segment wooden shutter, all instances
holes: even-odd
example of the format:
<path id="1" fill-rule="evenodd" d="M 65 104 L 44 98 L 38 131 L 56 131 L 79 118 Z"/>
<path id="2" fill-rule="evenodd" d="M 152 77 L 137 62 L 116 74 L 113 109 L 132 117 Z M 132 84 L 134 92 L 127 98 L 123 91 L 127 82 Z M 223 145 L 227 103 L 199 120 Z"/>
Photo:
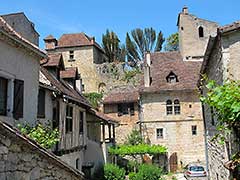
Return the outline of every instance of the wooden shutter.
<path id="1" fill-rule="evenodd" d="M 14 102 L 13 117 L 16 119 L 23 118 L 23 113 L 24 97 L 24 81 L 16 79 L 15 78 L 14 85 Z"/>
<path id="2" fill-rule="evenodd" d="M 43 89 L 39 89 L 38 100 L 38 117 L 41 118 L 45 118 L 45 90 Z"/>

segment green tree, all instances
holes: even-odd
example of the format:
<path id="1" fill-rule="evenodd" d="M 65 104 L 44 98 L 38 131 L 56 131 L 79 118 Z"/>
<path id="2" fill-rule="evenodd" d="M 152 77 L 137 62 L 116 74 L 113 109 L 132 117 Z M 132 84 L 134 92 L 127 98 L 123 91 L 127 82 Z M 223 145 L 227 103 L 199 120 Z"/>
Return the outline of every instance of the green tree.
<path id="1" fill-rule="evenodd" d="M 130 145 L 136 145 L 144 143 L 144 141 L 141 135 L 140 131 L 139 131 L 135 129 L 133 131 L 132 129 L 131 135 L 130 133 L 127 137 L 127 142 L 126 140 L 125 144 Z"/>
<path id="2" fill-rule="evenodd" d="M 106 30 L 106 34 L 103 34 L 102 37 L 102 46 L 105 51 L 106 55 L 107 55 L 108 59 L 109 62 L 122 61 L 124 62 L 125 61 L 125 57 L 126 53 L 125 46 L 120 44 L 120 41 L 117 35 L 117 34 L 112 31 Z"/>
<path id="3" fill-rule="evenodd" d="M 141 61 L 144 57 L 144 53 L 150 51 L 148 52 L 152 52 L 161 51 L 164 40 L 163 35 L 161 31 L 157 34 L 156 35 L 156 31 L 151 27 L 152 28 L 145 28 L 143 29 L 137 28 L 133 30 L 132 30 L 130 34 L 128 32 L 126 35 L 126 46 L 127 60 L 135 66 L 137 62 Z"/>
<path id="4" fill-rule="evenodd" d="M 171 34 L 167 39 L 165 47 L 165 51 L 178 51 L 179 49 L 179 34 L 177 33 L 173 33 L 175 34 Z"/>

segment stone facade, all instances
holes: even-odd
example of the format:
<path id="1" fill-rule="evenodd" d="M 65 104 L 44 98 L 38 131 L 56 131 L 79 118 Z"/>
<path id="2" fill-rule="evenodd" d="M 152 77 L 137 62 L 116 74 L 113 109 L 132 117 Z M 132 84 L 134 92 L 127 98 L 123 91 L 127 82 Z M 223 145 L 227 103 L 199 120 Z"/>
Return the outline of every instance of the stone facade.
<path id="1" fill-rule="evenodd" d="M 199 18 L 193 15 L 188 13 L 188 10 L 186 6 L 180 14 L 179 13 L 178 21 L 177 26 L 178 24 L 179 42 L 179 46 L 181 54 L 185 60 L 203 60 L 204 52 L 205 52 L 209 36 L 212 35 L 216 34 L 217 29 L 218 25 L 216 22 L 214 22 Z M 202 37 L 200 34 L 201 29 L 202 27 Z"/>
<path id="2" fill-rule="evenodd" d="M 37 46 L 39 45 L 39 35 L 37 31 L 35 30 L 34 25 L 25 15 L 24 13 L 20 12 L 21 13 L 16 13 L 4 15 L 2 15 L 3 19 L 17 32 L 24 38 L 26 39 Z"/>
<path id="3" fill-rule="evenodd" d="M 198 94 L 194 92 L 172 91 L 173 92 L 168 92 L 145 94 L 141 94 L 141 103 L 142 111 L 141 116 L 142 120 L 140 121 L 143 134 L 146 140 L 153 144 L 160 144 L 166 146 L 168 149 L 168 156 L 170 157 L 173 153 L 177 153 L 178 162 L 179 168 L 180 165 L 184 166 L 191 162 L 195 162 L 200 161 L 204 163 L 205 162 L 204 133 L 203 135 L 204 130 L 201 111 L 201 104 L 198 98 Z M 174 115 L 167 115 L 166 108 L 166 101 L 169 99 L 178 99 L 180 102 L 180 114 Z M 157 133 L 157 129 L 162 129 L 162 137 L 158 137 Z M 196 126 L 197 130 L 196 134 L 192 134 L 192 126 Z"/>
<path id="4" fill-rule="evenodd" d="M 64 163 L 52 154 L 48 152 L 44 149 L 40 147 L 29 139 L 21 135 L 16 131 L 9 126 L 1 122 L 0 127 L 0 180 L 20 180 L 43 179 L 56 179 L 83 180 L 84 178 L 83 174 L 79 171 L 73 169 Z"/>
<path id="5" fill-rule="evenodd" d="M 201 72 L 207 75 L 208 79 L 216 81 L 220 86 L 227 80 L 239 80 L 240 76 L 239 71 L 239 60 L 240 40 L 240 31 L 225 32 L 225 27 L 220 27 L 218 33 L 217 37 L 211 37 L 209 41 L 207 50 L 205 54 L 205 58 L 203 64 Z M 234 153 L 238 152 L 240 148 L 238 144 L 237 145 L 233 134 L 231 137 L 227 137 L 227 141 L 224 145 L 220 145 L 220 144 L 211 140 L 217 133 L 216 129 L 217 119 L 209 107 L 210 106 L 204 105 L 204 119 L 206 126 L 207 143 L 208 157 L 209 163 L 208 161 L 209 175 L 212 180 L 218 179 L 221 180 L 225 180 L 230 178 L 232 174 L 224 165 L 231 159 L 231 157 Z M 202 89 L 204 95 L 206 93 L 206 89 Z"/>

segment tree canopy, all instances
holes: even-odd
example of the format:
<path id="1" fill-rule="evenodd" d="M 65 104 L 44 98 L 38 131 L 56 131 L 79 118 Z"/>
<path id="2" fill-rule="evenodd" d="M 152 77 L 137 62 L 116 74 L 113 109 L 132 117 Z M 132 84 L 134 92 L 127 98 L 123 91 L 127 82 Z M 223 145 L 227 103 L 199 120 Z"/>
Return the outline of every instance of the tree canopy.
<path id="1" fill-rule="evenodd" d="M 106 30 L 106 34 L 103 34 L 102 37 L 102 46 L 108 58 L 108 62 L 123 61 L 124 63 L 126 54 L 125 46 L 120 44 L 120 41 L 116 33 L 112 31 Z"/>
<path id="2" fill-rule="evenodd" d="M 126 36 L 126 46 L 127 60 L 135 65 L 137 62 L 141 61 L 144 57 L 144 53 L 147 52 L 152 52 L 161 51 L 163 42 L 164 42 L 164 38 L 162 33 L 161 31 L 157 33 L 156 32 L 152 27 L 150 28 L 146 28 L 142 29 L 138 28 L 132 30 L 131 33 L 127 33 Z"/>
<path id="3" fill-rule="evenodd" d="M 165 51 L 178 51 L 179 49 L 179 34 L 177 33 L 173 33 L 175 34 L 171 34 L 167 39 L 165 47 Z"/>

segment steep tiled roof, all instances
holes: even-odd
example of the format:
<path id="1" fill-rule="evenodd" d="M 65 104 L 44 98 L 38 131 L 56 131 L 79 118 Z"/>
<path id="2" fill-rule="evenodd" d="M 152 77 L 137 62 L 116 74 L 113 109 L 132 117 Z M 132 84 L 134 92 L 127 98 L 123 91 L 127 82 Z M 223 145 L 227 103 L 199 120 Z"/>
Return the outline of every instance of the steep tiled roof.
<path id="1" fill-rule="evenodd" d="M 45 83 L 47 78 L 48 81 L 46 82 L 49 82 L 51 83 L 51 87 L 55 88 L 55 89 L 63 95 L 67 96 L 67 98 L 77 102 L 81 104 L 90 108 L 91 106 L 87 99 L 78 92 L 70 87 L 67 83 L 60 79 L 61 80 L 57 80 L 55 76 L 54 76 L 50 73 L 43 67 L 40 67 L 40 71 L 41 75 L 40 78 L 43 78 L 39 81 L 45 85 L 49 86 L 49 83 Z"/>
<path id="2" fill-rule="evenodd" d="M 219 31 L 222 33 L 224 33 L 237 30 L 238 29 L 240 29 L 240 21 L 235 21 L 237 22 L 234 22 L 231 24 L 219 27 Z"/>
<path id="3" fill-rule="evenodd" d="M 124 87 L 120 88 L 114 89 L 104 98 L 104 104 L 121 103 L 137 102 L 139 97 L 138 90 L 136 88 L 132 87 Z"/>
<path id="4" fill-rule="evenodd" d="M 34 52 L 40 56 L 42 57 L 46 57 L 46 53 L 43 51 L 37 46 L 26 39 L 24 38 L 11 27 L 0 15 L 0 32 L 6 33 L 8 35 L 16 41 L 16 42 L 21 44 L 26 48 Z"/>
<path id="5" fill-rule="evenodd" d="M 58 43 L 58 47 L 64 47 L 81 46 L 89 46 L 93 45 L 100 49 L 102 51 L 103 51 L 101 47 L 100 47 L 98 43 L 96 43 L 93 37 L 90 37 L 88 36 L 84 33 L 76 33 L 72 34 L 64 34 L 59 38 Z"/>
<path id="6" fill-rule="evenodd" d="M 111 124 L 115 124 L 118 125 L 118 121 L 117 121 L 103 113 L 95 110 L 96 109 L 90 109 L 88 112 L 92 114 L 93 115 L 94 115 L 100 119 L 106 122 Z"/>
<path id="7" fill-rule="evenodd" d="M 66 68 L 64 71 L 60 71 L 60 77 L 64 79 L 65 78 L 75 78 L 76 77 L 78 72 L 77 73 L 77 68 L 75 67 L 70 67 Z"/>
<path id="8" fill-rule="evenodd" d="M 48 58 L 46 62 L 46 63 L 43 64 L 44 67 L 55 66 L 60 66 L 61 63 L 63 63 L 61 58 L 62 58 L 62 57 L 61 53 L 57 53 L 55 54 L 48 54 Z"/>
<path id="9" fill-rule="evenodd" d="M 142 77 L 142 79 L 140 87 L 140 93 L 143 92 L 156 92 L 168 90 L 192 90 L 196 89 L 197 81 L 198 81 L 201 64 L 203 62 L 199 61 L 183 61 L 181 56 L 179 52 L 165 52 L 161 53 L 157 52 L 159 53 L 151 53 L 151 61 L 152 63 L 150 69 L 150 75 L 152 79 L 152 83 L 151 83 L 150 87 L 144 87 L 144 82 Z M 177 76 L 178 82 L 172 83 L 168 83 L 166 77 L 172 72 Z"/>
<path id="10" fill-rule="evenodd" d="M 81 179 L 85 179 L 83 173 L 73 168 L 61 160 L 56 156 L 52 153 L 48 151 L 37 143 L 37 142 L 24 135 L 16 128 L 7 123 L 0 120 L 0 129 L 2 133 L 5 136 L 11 136 L 18 141 L 21 142 L 28 147 L 35 150 L 33 151 L 37 154 L 41 154 L 56 165 L 67 171 L 72 173 L 77 176 Z"/>

